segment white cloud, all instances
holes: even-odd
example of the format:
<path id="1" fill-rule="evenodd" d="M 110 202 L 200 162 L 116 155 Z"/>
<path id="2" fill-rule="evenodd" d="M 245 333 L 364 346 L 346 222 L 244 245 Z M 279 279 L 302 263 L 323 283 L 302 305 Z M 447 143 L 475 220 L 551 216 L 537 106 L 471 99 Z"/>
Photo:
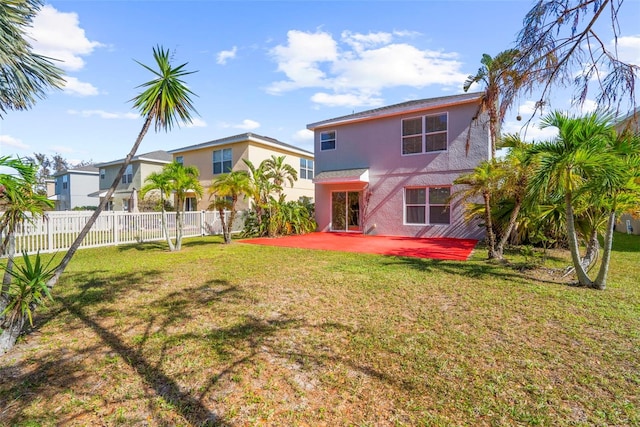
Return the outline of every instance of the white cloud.
<path id="1" fill-rule="evenodd" d="M 140 118 L 139 114 L 130 112 L 126 113 L 116 113 L 108 112 L 101 110 L 84 110 L 80 111 L 76 110 L 68 110 L 67 113 L 73 115 L 78 115 L 82 117 L 91 117 L 96 116 L 100 118 L 107 119 L 136 119 Z"/>
<path id="2" fill-rule="evenodd" d="M 297 142 L 312 142 L 314 138 L 314 132 L 308 129 L 302 129 L 298 131 L 293 135 L 292 136 L 292 140 L 293 140 Z"/>
<path id="3" fill-rule="evenodd" d="M 324 105 L 357 106 L 366 106 L 379 105 L 383 103 L 380 94 L 385 87 L 406 86 L 420 88 L 434 84 L 448 85 L 460 87 L 467 76 L 459 71 L 462 65 L 457 59 L 457 54 L 428 50 L 422 50 L 409 44 L 395 42 L 395 38 L 415 36 L 415 33 L 397 31 L 392 33 L 383 32 L 363 34 L 345 31 L 341 34 L 340 43 L 329 33 L 319 31 L 311 33 L 293 30 L 288 32 L 287 44 L 277 46 L 269 52 L 278 65 L 278 70 L 284 73 L 288 79 L 274 82 L 267 88 L 267 92 L 273 94 L 304 88 L 318 88 L 326 90 L 317 93 L 312 97 L 313 101 Z"/>
<path id="4" fill-rule="evenodd" d="M 84 67 L 82 56 L 90 54 L 95 48 L 103 46 L 100 42 L 91 41 L 86 37 L 85 32 L 79 25 L 78 14 L 60 12 L 50 5 L 45 5 L 34 18 L 32 22 L 33 26 L 28 31 L 29 36 L 33 39 L 32 45 L 35 52 L 61 61 L 58 65 L 62 68 L 69 71 L 77 71 Z"/>
<path id="5" fill-rule="evenodd" d="M 25 144 L 20 140 L 16 138 L 12 137 L 8 135 L 0 135 L 0 146 L 6 146 L 15 148 L 23 150 L 26 150 L 30 148 L 29 145 Z"/>
<path id="6" fill-rule="evenodd" d="M 506 121 L 501 130 L 503 134 L 518 134 L 526 141 L 542 141 L 549 140 L 557 136 L 558 132 L 556 128 L 552 127 L 541 129 L 538 122 L 534 121 L 527 123 L 524 121 Z"/>
<path id="7" fill-rule="evenodd" d="M 333 94 L 321 92 L 312 95 L 311 100 L 315 103 L 331 107 L 342 106 L 350 107 L 348 106 L 369 107 L 381 106 L 384 102 L 377 94 L 358 93 L 342 94 Z"/>
<path id="8" fill-rule="evenodd" d="M 191 123 L 188 124 L 184 127 L 188 128 L 205 127 L 207 127 L 207 123 L 203 120 L 199 118 L 192 118 L 192 119 Z"/>
<path id="9" fill-rule="evenodd" d="M 236 57 L 237 49 L 235 45 L 231 50 L 223 51 L 219 52 L 217 55 L 217 60 L 216 62 L 221 65 L 225 65 L 227 62 L 227 60 L 232 59 Z"/>
<path id="10" fill-rule="evenodd" d="M 259 122 L 252 120 L 248 119 L 244 119 L 241 123 L 237 124 L 231 124 L 223 122 L 219 124 L 220 127 L 225 128 L 231 128 L 245 130 L 253 130 L 258 128 L 261 126 Z"/>
<path id="11" fill-rule="evenodd" d="M 74 95 L 85 96 L 91 96 L 98 95 L 98 89 L 94 86 L 89 83 L 79 81 L 76 77 L 65 77 L 66 83 L 64 88 L 64 92 Z"/>
<path id="12" fill-rule="evenodd" d="M 636 35 L 632 36 L 625 36 L 618 38 L 618 51 L 619 59 L 625 62 L 640 66 L 640 35 Z"/>

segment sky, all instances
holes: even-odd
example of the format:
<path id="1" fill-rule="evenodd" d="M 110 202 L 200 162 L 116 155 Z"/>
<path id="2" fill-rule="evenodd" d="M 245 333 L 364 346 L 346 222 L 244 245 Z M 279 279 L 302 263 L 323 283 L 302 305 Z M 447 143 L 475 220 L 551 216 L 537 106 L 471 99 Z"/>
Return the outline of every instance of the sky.
<path id="1" fill-rule="evenodd" d="M 482 53 L 493 55 L 512 47 L 532 0 L 376 1 L 334 1 L 98 0 L 56 0 L 45 3 L 28 31 L 34 51 L 62 61 L 55 63 L 65 71 L 65 89 L 51 92 L 28 111 L 8 111 L 0 121 L 0 155 L 30 156 L 34 153 L 59 154 L 74 164 L 81 161 L 104 162 L 124 158 L 142 128 L 143 120 L 130 101 L 143 90 L 139 86 L 155 77 L 139 63 L 154 67 L 152 52 L 157 45 L 170 50 L 174 66 L 186 63 L 185 70 L 196 71 L 183 79 L 196 96 L 192 100 L 197 111 L 192 124 L 157 133 L 151 127 L 137 153 L 170 150 L 247 132 L 257 133 L 313 152 L 313 135 L 305 125 L 352 113 L 411 100 L 459 94 L 465 79 L 479 69 Z M 640 65 L 640 0 L 626 0 L 620 19 L 622 37 L 619 44 L 621 59 Z M 514 119 L 518 114 L 526 118 L 532 110 L 532 100 L 520 99 L 506 118 L 504 132 L 518 132 L 523 124 Z M 556 90 L 552 100 L 552 108 L 571 111 L 570 92 Z M 527 139 L 544 139 L 550 130 L 528 129 Z M 583 109 L 594 108 L 594 102 L 589 98 Z M 478 85 L 469 91 L 482 90 Z"/>

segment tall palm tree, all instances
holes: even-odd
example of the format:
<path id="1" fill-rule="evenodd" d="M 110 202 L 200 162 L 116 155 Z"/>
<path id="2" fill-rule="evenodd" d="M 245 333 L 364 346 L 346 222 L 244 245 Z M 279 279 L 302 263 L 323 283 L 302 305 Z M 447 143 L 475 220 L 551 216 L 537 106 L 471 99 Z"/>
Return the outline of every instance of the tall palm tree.
<path id="1" fill-rule="evenodd" d="M 487 54 L 483 54 L 480 67 L 475 75 L 469 75 L 463 85 L 463 89 L 466 93 L 474 83 L 480 83 L 484 85 L 484 94 L 482 98 L 480 107 L 481 111 L 487 111 L 489 116 L 489 124 L 492 159 L 496 155 L 496 147 L 500 132 L 500 127 L 508 110 L 511 106 L 519 89 L 527 76 L 514 71 L 513 66 L 519 54 L 518 50 L 510 49 L 499 53 L 494 58 Z"/>
<path id="2" fill-rule="evenodd" d="M 233 171 L 214 178 L 210 187 L 210 194 L 214 197 L 214 201 L 209 206 L 219 212 L 223 230 L 223 235 L 225 244 L 231 243 L 231 233 L 236 214 L 236 206 L 240 196 L 244 197 L 251 192 L 251 186 L 248 173 L 245 171 Z M 228 220 L 225 221 L 225 216 L 224 211 L 228 209 L 230 211 Z"/>
<path id="3" fill-rule="evenodd" d="M 585 194 L 596 194 L 604 203 L 619 190 L 626 174 L 621 158 L 612 151 L 612 142 L 616 139 L 610 116 L 594 112 L 581 117 L 572 117 L 560 112 L 554 112 L 542 118 L 541 127 L 558 127 L 559 134 L 557 138 L 533 145 L 529 151 L 535 161 L 535 171 L 531 178 L 529 187 L 532 197 L 548 194 L 562 195 L 564 199 L 565 217 L 568 240 L 573 265 L 580 285 L 604 289 L 605 282 L 590 280 L 581 261 L 576 224 L 575 206 L 577 198 Z M 612 213 L 615 220 L 615 199 Z M 607 231 L 605 238 L 611 234 Z"/>
<path id="4" fill-rule="evenodd" d="M 163 172 L 168 178 L 170 189 L 174 193 L 176 200 L 176 237 L 175 250 L 180 250 L 181 246 L 183 231 L 183 216 L 187 196 L 190 192 L 200 198 L 203 196 L 203 187 L 198 179 L 199 175 L 199 169 L 195 166 L 185 166 L 175 161 L 163 167 Z"/>
<path id="5" fill-rule="evenodd" d="M 30 44 L 25 35 L 25 29 L 29 27 L 33 19 L 43 4 L 42 0 L 27 0 L 23 1 L 0 1 L 0 118 L 9 110 L 25 110 L 31 108 L 38 98 L 43 99 L 49 89 L 60 89 L 65 83 L 62 70 L 55 66 L 50 58 L 34 53 Z"/>
<path id="6" fill-rule="evenodd" d="M 161 209 L 161 227 L 170 251 L 174 251 L 175 247 L 168 233 L 165 204 L 165 200 L 171 195 L 170 181 L 168 175 L 162 172 L 152 172 L 145 180 L 145 184 L 140 191 L 140 197 L 143 198 L 151 191 L 159 191 L 160 195 Z"/>
<path id="7" fill-rule="evenodd" d="M 75 253 L 113 194 L 148 130 L 153 122 L 156 131 L 163 130 L 167 132 L 180 123 L 190 123 L 192 119 L 191 114 L 195 112 L 191 99 L 192 92 L 186 85 L 182 78 L 193 73 L 185 70 L 186 63 L 176 67 L 171 66 L 169 49 L 168 51 L 159 46 L 153 49 L 153 54 L 158 70 L 154 69 L 137 61 L 135 61 L 156 76 L 155 78 L 139 86 L 144 89 L 139 95 L 132 99 L 134 107 L 138 110 L 145 119 L 142 128 L 129 153 L 125 159 L 111 186 L 102 200 L 61 261 L 53 276 L 47 283 L 51 289 L 57 282 Z"/>
<path id="8" fill-rule="evenodd" d="M 248 196 L 251 200 L 255 211 L 258 228 L 260 228 L 263 220 L 264 210 L 268 203 L 270 194 L 274 190 L 274 186 L 267 176 L 266 166 L 266 162 L 262 161 L 257 168 L 249 159 L 242 159 L 248 168 L 250 186 L 249 187 Z"/>

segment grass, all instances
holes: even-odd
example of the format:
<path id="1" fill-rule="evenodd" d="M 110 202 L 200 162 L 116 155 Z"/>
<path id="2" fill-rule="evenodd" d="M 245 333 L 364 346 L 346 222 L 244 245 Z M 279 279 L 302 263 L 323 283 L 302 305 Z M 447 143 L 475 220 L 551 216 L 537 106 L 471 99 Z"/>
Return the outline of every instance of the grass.
<path id="1" fill-rule="evenodd" d="M 153 243 L 79 251 L 54 293 L 55 302 L 38 312 L 36 328 L 0 360 L 0 425 L 288 425 L 341 426 L 466 425 L 513 426 L 640 425 L 640 237 L 616 234 L 609 288 L 603 292 L 568 286 L 523 267 L 532 263 L 531 254 L 510 253 L 513 266 L 487 263 L 479 249 L 467 263 L 234 244 L 225 247 L 217 237 L 189 239 L 180 253 L 168 253 L 163 244 Z M 547 266 L 565 265 L 566 253 L 554 253 Z"/>

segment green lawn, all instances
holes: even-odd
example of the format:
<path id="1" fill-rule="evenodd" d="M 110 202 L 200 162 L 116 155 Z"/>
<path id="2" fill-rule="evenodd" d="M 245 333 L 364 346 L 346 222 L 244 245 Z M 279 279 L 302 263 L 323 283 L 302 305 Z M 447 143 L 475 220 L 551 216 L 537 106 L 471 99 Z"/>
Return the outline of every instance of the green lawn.
<path id="1" fill-rule="evenodd" d="M 640 237 L 616 234 L 609 288 L 603 292 L 568 286 L 541 270 L 519 269 L 483 261 L 486 252 L 478 249 L 467 263 L 269 247 L 236 243 L 226 247 L 217 236 L 186 240 L 182 252 L 170 254 L 160 242 L 79 251 L 54 294 L 55 302 L 39 312 L 36 328 L 12 352 L 0 357 L 0 425 L 212 425 L 335 426 L 470 425 L 513 426 L 640 425 Z M 555 253 L 545 268 L 564 265 L 566 253 Z M 509 255 L 514 262 L 525 262 L 519 255 Z"/>

